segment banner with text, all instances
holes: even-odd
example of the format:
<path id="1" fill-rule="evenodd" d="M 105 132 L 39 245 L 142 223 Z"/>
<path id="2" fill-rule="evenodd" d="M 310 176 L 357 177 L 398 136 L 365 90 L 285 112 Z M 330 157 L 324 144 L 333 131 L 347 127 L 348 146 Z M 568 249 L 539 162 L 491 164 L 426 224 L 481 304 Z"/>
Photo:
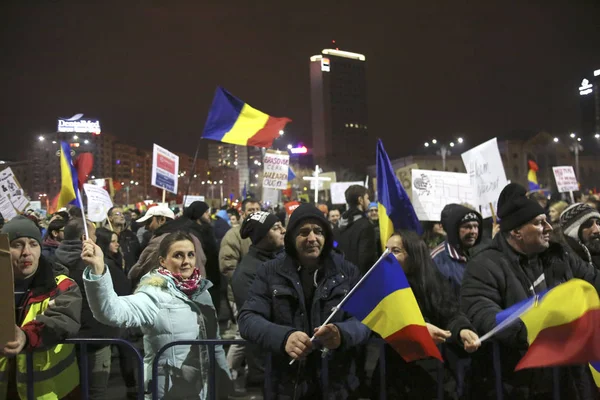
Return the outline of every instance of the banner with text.
<path id="1" fill-rule="evenodd" d="M 160 188 L 177 195 L 179 157 L 175 154 L 155 144 L 153 146 L 153 158 L 151 182 L 153 186 Z"/>
<path id="2" fill-rule="evenodd" d="M 285 154 L 277 152 L 267 152 L 263 159 L 264 168 L 263 175 L 263 188 L 267 188 L 283 190 L 287 188 L 289 161 L 289 154 Z"/>
<path id="3" fill-rule="evenodd" d="M 466 203 L 474 207 L 476 200 L 474 194 L 474 190 L 467 173 L 459 173 L 439 171 L 412 169 L 412 183 L 410 186 L 412 189 L 412 203 L 416 213 L 420 221 L 440 221 L 442 209 L 448 204 L 454 203 L 461 204 Z"/>
<path id="4" fill-rule="evenodd" d="M 106 219 L 108 210 L 113 207 L 113 203 L 109 194 L 103 187 L 93 184 L 86 184 L 83 185 L 87 200 L 87 218 L 94 222 L 100 222 Z"/>
<path id="5" fill-rule="evenodd" d="M 566 192 L 575 191 L 579 191 L 579 186 L 574 170 L 572 166 L 557 166 L 553 167 L 553 171 L 558 191 L 561 193 Z"/>
<path id="6" fill-rule="evenodd" d="M 492 216 L 489 204 L 492 203 L 495 210 L 497 208 L 497 202 L 499 195 L 502 190 L 508 183 L 499 150 L 496 137 L 490 140 L 465 152 L 461 156 L 470 179 L 471 184 L 474 190 L 476 206 L 481 206 L 481 210 L 483 218 L 487 218 Z"/>

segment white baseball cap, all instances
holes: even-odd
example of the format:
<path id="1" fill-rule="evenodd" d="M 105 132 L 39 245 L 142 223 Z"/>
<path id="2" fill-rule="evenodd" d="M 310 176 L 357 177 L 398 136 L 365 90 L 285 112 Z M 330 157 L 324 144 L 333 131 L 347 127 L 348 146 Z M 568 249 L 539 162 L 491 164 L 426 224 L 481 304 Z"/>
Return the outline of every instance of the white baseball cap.
<path id="1" fill-rule="evenodd" d="M 174 219 L 175 218 L 174 214 L 172 210 L 165 206 L 162 206 L 158 205 L 148 209 L 145 215 L 137 220 L 137 222 L 144 222 L 148 220 L 154 216 L 162 216 L 170 219 Z"/>

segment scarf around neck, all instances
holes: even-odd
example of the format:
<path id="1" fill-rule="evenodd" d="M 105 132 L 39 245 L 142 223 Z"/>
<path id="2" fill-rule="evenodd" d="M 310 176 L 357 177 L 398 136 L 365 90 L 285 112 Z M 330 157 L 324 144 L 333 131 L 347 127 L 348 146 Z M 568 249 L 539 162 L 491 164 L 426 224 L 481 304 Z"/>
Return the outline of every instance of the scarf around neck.
<path id="1" fill-rule="evenodd" d="M 183 278 L 181 274 L 177 273 L 173 273 L 167 269 L 162 267 L 158 267 L 158 273 L 168 277 L 172 278 L 177 288 L 178 289 L 189 297 L 198 289 L 200 282 L 202 278 L 198 269 L 199 268 L 194 268 L 192 275 L 188 278 Z"/>

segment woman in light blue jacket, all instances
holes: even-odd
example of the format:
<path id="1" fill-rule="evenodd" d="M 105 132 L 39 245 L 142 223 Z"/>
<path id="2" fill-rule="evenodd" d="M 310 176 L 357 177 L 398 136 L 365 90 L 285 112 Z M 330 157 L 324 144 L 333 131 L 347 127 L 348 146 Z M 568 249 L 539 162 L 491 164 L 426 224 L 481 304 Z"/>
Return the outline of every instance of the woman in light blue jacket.
<path id="1" fill-rule="evenodd" d="M 105 266 L 102 250 L 89 239 L 84 242 L 82 258 L 88 265 L 84 273 L 84 283 L 89 304 L 94 316 L 98 321 L 107 325 L 123 327 L 141 327 L 144 334 L 144 360 L 146 389 L 151 378 L 153 360 L 157 351 L 165 345 L 173 341 L 203 339 L 219 339 L 218 322 L 214 306 L 208 290 L 213 284 L 201 276 L 195 265 L 195 250 L 192 238 L 184 232 L 174 232 L 165 237 L 159 247 L 159 264 L 157 268 L 143 277 L 134 295 L 119 297 L 114 291 L 109 271 Z M 208 394 L 209 359 L 207 346 L 181 346 L 172 347 L 161 354 L 159 364 L 158 399 L 206 399 Z M 217 386 L 226 390 L 229 377 L 229 371 L 222 346 L 216 346 L 217 367 Z M 222 390 L 217 390 L 218 397 L 228 397 Z"/>

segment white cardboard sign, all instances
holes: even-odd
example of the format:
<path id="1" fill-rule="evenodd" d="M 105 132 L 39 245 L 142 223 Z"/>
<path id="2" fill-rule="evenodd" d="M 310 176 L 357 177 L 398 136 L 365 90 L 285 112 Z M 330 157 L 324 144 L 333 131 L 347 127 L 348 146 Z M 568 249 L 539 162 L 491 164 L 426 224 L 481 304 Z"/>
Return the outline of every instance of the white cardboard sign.
<path id="1" fill-rule="evenodd" d="M 289 154 L 280 154 L 272 152 L 267 152 L 263 159 L 264 168 L 263 177 L 263 188 L 267 188 L 283 190 L 287 188 L 289 163 Z"/>
<path id="2" fill-rule="evenodd" d="M 461 173 L 413 169 L 411 186 L 412 190 L 412 203 L 419 220 L 424 221 L 440 221 L 442 209 L 448 204 L 455 203 L 467 203 L 475 207 L 475 201 L 474 190 L 471 184 L 469 175 L 466 173 Z"/>
<path id="3" fill-rule="evenodd" d="M 184 197 L 184 202 L 183 207 L 185 208 L 191 205 L 193 202 L 198 201 L 205 201 L 205 196 L 197 195 L 189 195 Z"/>
<path id="4" fill-rule="evenodd" d="M 113 206 L 113 204 L 109 194 L 105 189 L 100 186 L 92 184 L 83 184 L 87 199 L 87 218 L 94 222 L 100 222 L 106 219 L 108 210 Z"/>
<path id="5" fill-rule="evenodd" d="M 331 198 L 332 204 L 346 204 L 345 193 L 349 186 L 355 185 L 364 186 L 364 181 L 357 181 L 355 182 L 335 182 L 330 184 Z"/>
<path id="6" fill-rule="evenodd" d="M 496 210 L 497 206 L 497 200 L 502 190 L 508 183 L 497 143 L 497 139 L 494 138 L 469 150 L 461 155 L 472 185 L 474 190 L 476 206 L 481 206 L 483 219 L 491 216 L 489 205 L 491 202 Z"/>
<path id="7" fill-rule="evenodd" d="M 557 188 L 560 193 L 566 192 L 575 191 L 579 190 L 579 186 L 574 170 L 572 166 L 556 166 L 552 168 L 556 182 Z"/>
<path id="8" fill-rule="evenodd" d="M 9 200 L 8 204 L 11 204 L 17 212 L 23 212 L 30 208 L 29 204 L 29 200 L 25 195 L 24 191 L 18 181 L 10 167 L 8 167 L 0 172 L 0 196 L 4 196 Z M 7 204 L 6 208 L 8 208 Z"/>

